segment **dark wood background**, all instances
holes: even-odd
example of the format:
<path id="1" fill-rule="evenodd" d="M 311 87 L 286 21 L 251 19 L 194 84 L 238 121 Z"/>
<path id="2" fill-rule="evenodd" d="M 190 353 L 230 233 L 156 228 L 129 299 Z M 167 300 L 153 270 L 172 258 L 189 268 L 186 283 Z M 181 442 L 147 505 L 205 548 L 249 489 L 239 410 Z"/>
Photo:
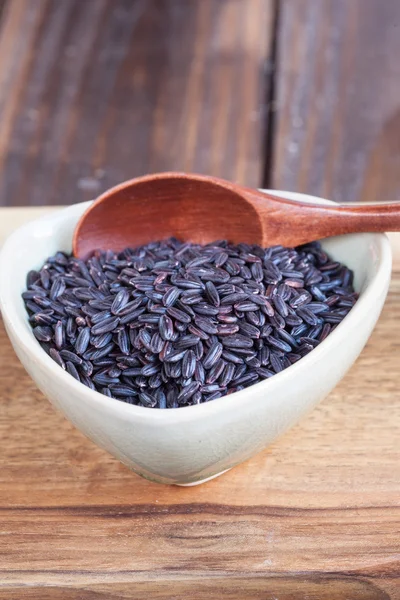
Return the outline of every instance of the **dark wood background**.
<path id="1" fill-rule="evenodd" d="M 66 204 L 94 197 L 109 186 L 131 177 L 162 170 L 182 170 L 213 174 L 253 186 L 265 185 L 327 196 L 339 201 L 400 199 L 400 2 L 396 0 L 0 0 L 0 205 L 37 205 Z"/>

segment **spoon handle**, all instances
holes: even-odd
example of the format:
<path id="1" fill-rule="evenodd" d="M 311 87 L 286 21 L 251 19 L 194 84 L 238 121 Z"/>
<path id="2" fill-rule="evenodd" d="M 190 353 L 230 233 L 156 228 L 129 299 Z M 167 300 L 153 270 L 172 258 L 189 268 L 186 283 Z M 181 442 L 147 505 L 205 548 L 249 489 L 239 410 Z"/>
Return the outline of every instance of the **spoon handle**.
<path id="1" fill-rule="evenodd" d="M 276 243 L 282 243 L 283 238 L 286 245 L 296 245 L 327 237 L 351 233 L 370 232 L 400 231 L 400 202 L 368 204 L 312 204 L 285 199 L 246 188 L 245 195 L 257 211 L 265 232 L 265 241 L 269 243 L 275 243 L 273 232 L 276 230 Z"/>

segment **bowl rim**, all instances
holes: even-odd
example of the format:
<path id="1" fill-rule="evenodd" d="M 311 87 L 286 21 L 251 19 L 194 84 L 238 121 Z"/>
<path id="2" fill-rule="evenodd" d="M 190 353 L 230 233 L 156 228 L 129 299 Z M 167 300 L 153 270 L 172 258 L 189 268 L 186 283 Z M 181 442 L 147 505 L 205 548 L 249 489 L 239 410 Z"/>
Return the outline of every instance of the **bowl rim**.
<path id="1" fill-rule="evenodd" d="M 89 404 L 100 406 L 107 412 L 130 418 L 134 417 L 136 421 L 159 421 L 166 425 L 193 420 L 202 411 L 202 417 L 212 417 L 228 408 L 231 410 L 248 401 L 248 388 L 216 399 L 210 402 L 195 405 L 159 410 L 128 404 L 122 401 L 111 402 L 109 398 L 77 381 L 68 373 L 62 369 L 44 352 L 32 333 L 26 330 L 25 326 L 14 305 L 12 286 L 7 285 L 7 273 L 10 268 L 5 262 L 15 243 L 34 225 L 39 226 L 61 215 L 63 211 L 80 206 L 83 212 L 93 201 L 87 201 L 66 207 L 58 211 L 45 215 L 18 228 L 8 237 L 0 251 L 0 306 L 3 318 L 7 325 L 33 362 L 39 363 L 53 377 L 70 390 L 71 394 L 82 395 Z M 380 260 L 376 274 L 351 311 L 333 332 L 318 346 L 301 360 L 273 376 L 254 385 L 254 389 L 265 388 L 265 393 L 273 393 L 276 386 L 284 385 L 286 380 L 290 381 L 298 371 L 306 369 L 311 361 L 316 362 L 321 351 L 326 350 L 328 344 L 334 345 L 349 320 L 355 319 L 364 306 L 367 306 L 375 294 L 390 276 L 392 259 L 390 243 L 385 233 L 369 234 L 360 233 L 356 236 L 373 235 L 377 241 L 380 251 Z M 286 196 L 295 201 L 324 204 L 333 202 L 308 194 L 278 190 L 263 189 L 260 191 Z"/>

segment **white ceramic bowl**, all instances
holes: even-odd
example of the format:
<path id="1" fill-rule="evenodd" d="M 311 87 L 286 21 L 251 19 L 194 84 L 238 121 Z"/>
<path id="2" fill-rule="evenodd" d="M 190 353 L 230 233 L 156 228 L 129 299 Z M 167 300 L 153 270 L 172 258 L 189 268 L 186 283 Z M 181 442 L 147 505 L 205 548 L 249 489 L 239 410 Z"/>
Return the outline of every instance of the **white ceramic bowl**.
<path id="1" fill-rule="evenodd" d="M 205 404 L 174 409 L 160 410 L 134 406 L 110 399 L 85 387 L 64 371 L 42 350 L 31 331 L 21 297 L 28 270 L 41 266 L 45 259 L 59 250 L 70 251 L 74 225 L 89 203 L 72 206 L 25 225 L 12 234 L 3 247 L 0 258 L 0 305 L 5 325 L 15 351 L 28 372 L 45 395 L 72 423 L 94 442 L 120 460 L 138 474 L 153 481 L 189 485 L 209 479 L 247 459 L 268 445 L 295 423 L 330 392 L 357 358 L 371 333 L 381 311 L 388 289 L 391 271 L 391 255 L 389 243 L 384 234 L 359 234 L 343 236 L 324 241 L 323 245 L 334 258 L 347 264 L 355 273 L 355 286 L 361 297 L 350 313 L 331 335 L 308 355 L 287 369 L 271 378 L 234 394 Z M 317 202 L 325 201 L 296 194 L 286 194 L 293 198 Z"/>

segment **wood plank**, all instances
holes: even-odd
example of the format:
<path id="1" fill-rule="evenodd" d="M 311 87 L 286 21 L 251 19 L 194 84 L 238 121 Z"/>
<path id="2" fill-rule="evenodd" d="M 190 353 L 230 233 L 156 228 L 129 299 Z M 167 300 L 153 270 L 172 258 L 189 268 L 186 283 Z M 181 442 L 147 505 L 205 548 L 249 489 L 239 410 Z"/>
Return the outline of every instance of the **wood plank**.
<path id="1" fill-rule="evenodd" d="M 400 37 L 397 30 L 400 20 L 400 3 L 395 0 L 282 0 L 279 23 L 276 104 L 273 186 L 277 188 L 307 192 L 341 201 L 371 201 L 400 199 L 400 64 L 397 58 L 400 52 Z"/>
<path id="2" fill-rule="evenodd" d="M 400 318 L 400 268 L 394 274 L 386 306 L 366 349 L 342 382 L 317 409 L 270 448 L 220 478 L 193 489 L 162 486 L 141 479 L 83 437 L 51 407 L 31 381 L 16 358 L 1 326 L 0 333 L 0 522 L 2 545 L 0 556 L 0 599 L 23 598 L 69 600 L 100 600 L 104 598 L 186 598 L 260 598 L 363 599 L 397 598 L 400 587 L 400 457 L 399 453 L 400 417 L 398 357 L 398 325 Z"/>
<path id="3" fill-rule="evenodd" d="M 192 0 L 99 0 L 88 2 L 77 0 L 7 0 L 0 33 L 0 53 L 4 57 L 0 64 L 0 205 L 34 205 L 67 204 L 88 199 L 122 180 L 152 171 L 169 170 L 190 170 L 218 175 L 253 185 L 261 183 L 264 110 L 267 82 L 264 67 L 269 51 L 274 3 L 261 0 L 203 0 L 199 2 Z"/>
<path id="4" fill-rule="evenodd" d="M 299 575 L 289 579 L 279 576 L 242 578 L 213 576 L 208 574 L 207 577 L 197 578 L 192 577 L 167 579 L 155 581 L 85 585 L 84 589 L 53 586 L 26 588 L 17 587 L 7 588 L 3 593 L 0 588 L 0 600 L 81 600 L 121 600 L 125 599 L 140 600 L 186 600 L 190 597 L 194 600 L 213 600 L 217 599 L 232 600 L 272 600 L 276 599 L 285 600 L 388 600 L 389 596 L 377 585 L 359 578 L 350 579 L 343 576 L 335 575 L 313 579 Z"/>

